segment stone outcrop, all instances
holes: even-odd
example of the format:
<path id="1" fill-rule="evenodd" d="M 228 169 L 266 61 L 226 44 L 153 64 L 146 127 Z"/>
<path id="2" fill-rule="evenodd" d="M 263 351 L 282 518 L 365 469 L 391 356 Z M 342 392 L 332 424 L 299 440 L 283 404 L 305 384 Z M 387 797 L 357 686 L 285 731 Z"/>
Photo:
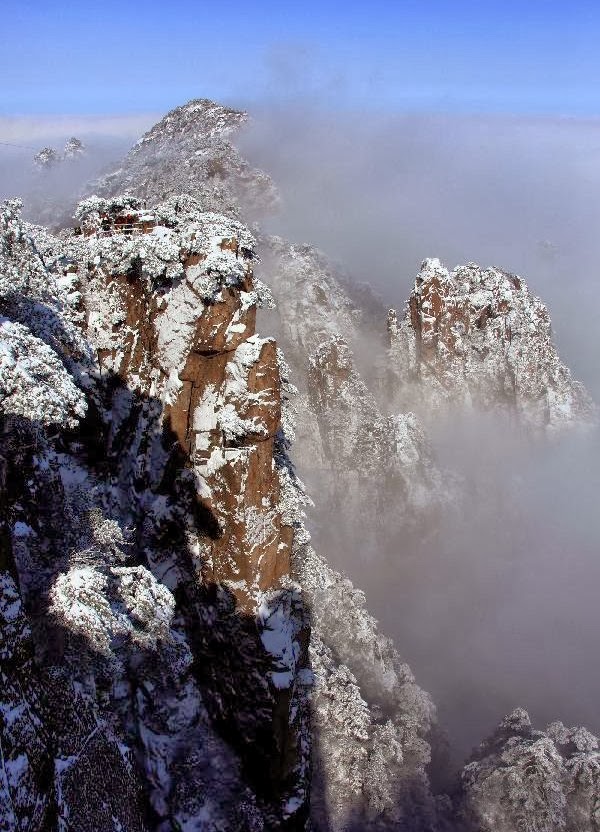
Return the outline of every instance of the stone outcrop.
<path id="1" fill-rule="evenodd" d="M 281 577 L 288 575 L 292 530 L 284 525 L 278 508 L 280 487 L 273 449 L 281 423 L 281 397 L 277 349 L 274 340 L 258 338 L 255 333 L 257 295 L 253 284 L 252 263 L 254 243 L 241 224 L 215 217 L 214 228 L 205 222 L 189 249 L 180 250 L 181 273 L 167 291 L 144 279 L 143 268 L 119 275 L 113 273 L 110 258 L 82 276 L 84 302 L 93 310 L 95 294 L 111 298 L 110 320 L 94 315 L 93 330 L 102 333 L 99 351 L 100 371 L 119 376 L 136 396 L 159 406 L 163 425 L 172 433 L 187 472 L 193 480 L 198 511 L 206 518 L 207 534 L 199 543 L 198 568 L 204 581 L 227 582 L 244 610 L 251 611 L 260 593 L 280 586 Z M 156 468 L 149 473 L 156 482 L 164 473 Z M 210 256 L 217 251 L 219 258 L 216 272 Z M 112 433 L 118 435 L 119 426 L 113 420 Z"/>
<path id="2" fill-rule="evenodd" d="M 361 310 L 352 299 L 349 281 L 324 254 L 309 246 L 292 245 L 277 237 L 262 241 L 263 275 L 278 299 L 275 311 L 268 316 L 269 327 L 275 332 L 290 361 L 299 392 L 293 403 L 296 413 L 294 460 L 310 494 L 319 494 L 312 516 L 319 548 L 339 553 L 349 547 L 386 551 L 393 537 L 409 529 L 432 528 L 432 518 L 449 503 L 449 479 L 437 466 L 419 417 L 409 408 L 389 410 L 380 389 L 381 371 L 376 358 L 385 351 L 383 341 L 376 329 L 385 310 L 365 289 L 368 311 Z M 339 522 L 329 522 L 333 515 Z M 356 540 L 357 525 L 361 531 Z"/>
<path id="3" fill-rule="evenodd" d="M 385 416 L 356 369 L 353 354 L 342 336 L 332 336 L 317 347 L 310 357 L 309 384 L 309 400 L 317 422 L 327 458 L 337 462 L 331 469 L 326 491 L 331 496 L 341 517 L 345 516 L 349 528 L 354 528 L 358 520 L 362 529 L 373 528 L 379 542 L 426 523 L 431 524 L 432 518 L 448 501 L 445 476 L 438 469 L 419 419 L 411 412 Z M 377 527 L 385 516 L 385 530 Z"/>
<path id="4" fill-rule="evenodd" d="M 554 431 L 578 423 L 594 423 L 596 415 L 591 399 L 581 384 L 573 380 L 569 371 L 559 358 L 552 341 L 551 324 L 547 309 L 531 292 L 521 278 L 495 268 L 483 269 L 472 263 L 449 272 L 437 259 L 424 260 L 409 299 L 404 319 L 399 322 L 395 310 L 389 310 L 388 329 L 390 338 L 388 392 L 395 406 L 406 406 L 407 401 L 420 410 L 435 409 L 448 404 L 505 410 L 527 429 Z"/>
<path id="5" fill-rule="evenodd" d="M 78 385 L 84 387 L 88 415 L 57 453 L 51 442 L 45 453 L 53 460 L 52 513 L 76 531 L 69 546 L 42 524 L 18 557 L 41 587 L 41 613 L 48 641 L 58 645 L 55 666 L 67 664 L 64 697 L 74 683 L 82 687 L 85 701 L 111 729 L 134 763 L 132 771 L 147 827 L 165 832 L 171 823 L 192 823 L 199 815 L 230 829 L 302 829 L 307 819 L 311 721 L 324 750 L 313 759 L 318 785 L 311 818 L 316 829 L 343 829 L 360 818 L 382 816 L 387 824 L 421 804 L 423 825 L 434 810 L 425 772 L 433 708 L 350 586 L 310 550 L 301 523 L 302 492 L 285 452 L 291 429 L 288 374 L 273 341 L 254 335 L 256 304 L 269 293 L 252 275 L 254 244 L 244 227 L 230 218 L 204 212 L 192 198 L 175 196 L 153 208 L 152 232 L 141 234 L 96 234 L 111 200 L 89 199 L 77 213 L 86 234 L 59 239 L 33 228 L 40 253 L 70 299 L 92 350 L 90 365 L 74 367 Z M 299 331 L 313 349 L 337 331 L 337 318 L 328 326 L 329 302 L 322 306 L 323 331 L 313 340 L 314 320 L 309 318 Z M 49 538 L 66 554 L 40 579 L 38 543 Z M 308 602 L 323 611 L 312 618 L 314 675 L 308 668 Z M 332 293 L 340 298 L 350 335 L 357 313 L 332 281 Z M 363 388 L 365 421 L 383 422 Z M 315 438 L 320 447 L 338 435 L 326 421 Z M 336 745 L 348 747 L 346 763 L 334 769 Z M 117 200 L 116 209 L 137 210 L 129 197 Z M 303 291 L 294 274 L 290 302 Z M 389 761 L 390 773 L 382 782 L 376 773 Z M 390 717 L 381 725 L 382 702 L 388 702 Z M 20 594 L 27 598 L 29 577 L 21 581 Z M 134 823 L 115 813 L 126 830 Z M 308 424 L 300 404 L 301 431 Z"/>

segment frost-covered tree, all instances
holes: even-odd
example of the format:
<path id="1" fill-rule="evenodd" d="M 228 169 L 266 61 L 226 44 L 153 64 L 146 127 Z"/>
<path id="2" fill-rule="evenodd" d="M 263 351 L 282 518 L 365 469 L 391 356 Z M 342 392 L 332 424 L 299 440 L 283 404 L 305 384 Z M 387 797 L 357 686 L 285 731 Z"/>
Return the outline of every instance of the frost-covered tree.
<path id="1" fill-rule="evenodd" d="M 76 137 L 72 137 L 67 140 L 61 153 L 48 146 L 41 149 L 34 157 L 33 161 L 37 168 L 41 170 L 50 170 L 63 162 L 78 159 L 84 156 L 86 152 L 86 148 L 82 141 Z"/>
<path id="2" fill-rule="evenodd" d="M 526 711 L 519 707 L 503 720 L 493 735 L 480 746 L 464 769 L 462 775 L 463 800 L 460 818 L 466 829 L 482 832 L 596 832 L 600 829 L 600 756 L 598 739 L 583 728 L 567 728 L 559 722 L 553 723 L 544 731 L 535 730 Z"/>
<path id="3" fill-rule="evenodd" d="M 74 380 L 78 367 L 77 360 L 90 361 L 88 347 L 75 325 L 77 316 L 70 279 L 62 282 L 48 271 L 20 215 L 21 203 L 15 199 L 3 203 L 0 209 L 0 413 L 22 417 L 43 425 L 64 423 L 72 426 L 86 411 L 85 397 Z"/>
<path id="4" fill-rule="evenodd" d="M 344 832 L 357 829 L 421 832 L 441 828 L 437 802 L 430 792 L 426 768 L 430 760 L 429 734 L 435 722 L 435 709 L 429 696 L 417 685 L 409 667 L 402 662 L 390 639 L 379 633 L 376 621 L 367 613 L 364 593 L 354 588 L 348 579 L 332 570 L 309 546 L 303 546 L 297 562 L 298 576 L 312 617 L 311 660 L 315 678 L 313 697 L 314 768 L 313 821 L 317 832 Z"/>

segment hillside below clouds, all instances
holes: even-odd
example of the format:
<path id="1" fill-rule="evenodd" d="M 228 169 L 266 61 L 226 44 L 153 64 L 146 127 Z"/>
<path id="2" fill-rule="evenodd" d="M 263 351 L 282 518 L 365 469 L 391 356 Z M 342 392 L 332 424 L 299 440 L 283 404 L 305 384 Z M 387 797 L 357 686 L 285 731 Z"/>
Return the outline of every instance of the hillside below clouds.
<path id="1" fill-rule="evenodd" d="M 448 832 L 513 830 L 585 832 L 599 829 L 600 749 L 593 733 L 557 722 L 537 731 L 523 708 L 512 711 L 458 773 L 452 772 L 435 705 L 403 658 L 402 632 L 383 636 L 362 592 L 342 572 L 363 560 L 373 574 L 437 548 L 453 523 L 467 515 L 473 482 L 436 453 L 436 418 L 448 411 L 493 414 L 534 444 L 594 428 L 598 412 L 582 385 L 572 379 L 553 347 L 548 312 L 519 276 L 470 264 L 450 272 L 437 260 L 424 260 L 403 316 L 386 308 L 367 286 L 356 284 L 319 250 L 261 233 L 260 219 L 279 204 L 275 184 L 243 158 L 232 142 L 248 116 L 205 99 L 175 109 L 150 130 L 76 208 L 77 228 L 54 233 L 22 221 L 17 201 L 3 204 L 0 232 L 0 506 L 0 830 L 268 832 L 274 830 Z"/>

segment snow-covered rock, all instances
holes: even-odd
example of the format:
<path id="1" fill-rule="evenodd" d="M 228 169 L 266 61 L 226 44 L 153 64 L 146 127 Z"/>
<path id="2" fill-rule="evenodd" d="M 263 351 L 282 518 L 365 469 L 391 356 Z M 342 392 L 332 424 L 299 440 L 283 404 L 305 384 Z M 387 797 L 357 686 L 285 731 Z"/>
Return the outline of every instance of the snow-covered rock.
<path id="1" fill-rule="evenodd" d="M 551 723 L 544 731 L 535 730 L 526 711 L 517 709 L 502 721 L 495 733 L 478 748 L 462 772 L 462 800 L 459 823 L 482 832 L 511 832 L 517 828 L 530 832 L 559 832 L 590 832 L 599 826 L 600 755 L 598 739 L 584 728 L 567 728 L 560 722 Z"/>
<path id="2" fill-rule="evenodd" d="M 256 211 L 270 210 L 277 202 L 277 195 L 270 178 L 264 173 L 251 167 L 241 156 L 230 140 L 248 119 L 247 113 L 235 110 L 205 99 L 196 99 L 171 111 L 139 140 L 122 163 L 121 167 L 105 176 L 100 184 L 100 191 L 107 196 L 128 192 L 153 205 L 172 195 L 190 194 L 198 198 L 204 209 L 236 216 L 240 214 L 240 205 L 251 206 Z"/>
<path id="3" fill-rule="evenodd" d="M 583 386 L 572 378 L 568 369 L 560 360 L 553 343 L 549 314 L 541 300 L 532 294 L 523 279 L 496 268 L 484 269 L 472 263 L 449 272 L 436 258 L 423 261 L 402 322 L 391 309 L 387 322 L 390 339 L 389 364 L 392 377 L 390 395 L 395 404 L 403 406 L 407 401 L 422 409 L 454 405 L 503 410 L 527 429 L 555 431 L 577 424 L 591 424 L 597 420 L 597 412 Z"/>
<path id="4" fill-rule="evenodd" d="M 116 222 L 106 234 L 102 217 L 136 209 L 128 199 L 86 201 L 77 212 L 84 232 L 54 236 L 19 221 L 16 204 L 5 207 L 2 243 L 3 286 L 0 333 L 3 444 L 0 497 L 6 526 L 7 575 L 2 585 L 0 644 L 7 661 L 4 714 L 32 713 L 20 734 L 0 719 L 0 735 L 6 755 L 1 771 L 0 800 L 13 828 L 43 829 L 49 811 L 72 829 L 146 829 L 142 799 L 152 805 L 153 829 L 298 829 L 307 813 L 309 758 L 307 685 L 301 679 L 307 663 L 305 614 L 299 591 L 289 577 L 291 547 L 299 515 L 292 510 L 281 418 L 280 354 L 273 341 L 255 335 L 256 306 L 270 297 L 253 275 L 254 240 L 244 225 L 227 216 L 202 211 L 196 201 L 184 198 L 153 206 L 151 226 L 132 236 Z M 52 697 L 65 701 L 54 717 L 35 709 L 50 672 Z M 55 325 L 44 327 L 47 308 Z"/>
<path id="5" fill-rule="evenodd" d="M 460 501 L 460 483 L 437 465 L 424 425 L 430 409 L 446 402 L 502 409 L 535 430 L 593 421 L 593 406 L 555 354 L 546 309 L 515 276 L 470 265 L 449 273 L 437 260 L 424 263 L 403 321 L 388 316 L 389 352 L 383 344 L 385 308 L 315 249 L 253 234 L 242 221 L 272 208 L 278 198 L 269 177 L 245 163 L 231 142 L 247 115 L 201 99 L 170 112 L 136 144 L 120 169 L 105 177 L 76 210 L 77 229 L 54 234 L 22 222 L 16 202 L 0 211 L 0 828 L 160 832 L 182 829 L 222 832 L 393 830 L 405 832 L 485 832 L 492 829 L 597 830 L 597 740 L 584 730 L 555 725 L 535 733 L 522 712 L 512 715 L 466 766 L 456 803 L 432 793 L 429 778 L 436 731 L 435 706 L 366 608 L 365 596 L 310 547 L 304 514 L 311 502 L 297 474 L 306 478 L 316 503 L 315 515 L 339 551 L 349 544 L 357 526 L 378 552 L 404 532 L 435 534 L 436 513 Z M 262 315 L 286 352 L 255 333 L 257 307 L 271 308 L 273 294 L 278 308 Z M 269 291 L 253 274 L 259 253 Z M 294 434 L 296 469 L 287 455 Z"/>

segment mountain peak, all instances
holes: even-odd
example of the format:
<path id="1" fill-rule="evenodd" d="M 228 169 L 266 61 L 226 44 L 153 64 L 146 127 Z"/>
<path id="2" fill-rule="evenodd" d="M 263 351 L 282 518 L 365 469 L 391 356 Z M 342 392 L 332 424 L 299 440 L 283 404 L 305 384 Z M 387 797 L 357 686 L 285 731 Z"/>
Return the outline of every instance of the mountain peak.
<path id="1" fill-rule="evenodd" d="M 472 262 L 449 271 L 438 258 L 427 258 L 422 264 L 409 299 L 404 321 L 397 324 L 394 309 L 388 315 L 392 362 L 398 375 L 398 388 L 416 382 L 429 407 L 451 402 L 514 412 L 524 426 L 554 430 L 575 422 L 589 423 L 595 421 L 595 409 L 583 385 L 573 380 L 567 367 L 561 362 L 553 342 L 550 316 L 544 303 L 531 292 L 522 278 L 496 267 L 484 268 Z"/>
<path id="2" fill-rule="evenodd" d="M 161 138 L 176 139 L 180 141 L 185 136 L 195 141 L 204 141 L 208 138 L 214 138 L 227 135 L 239 128 L 248 118 L 248 113 L 231 108 L 208 99 L 192 99 L 192 100 L 171 110 L 144 135 L 137 143 L 136 147 L 150 141 L 155 141 Z"/>
<path id="3" fill-rule="evenodd" d="M 119 168 L 96 183 L 95 190 L 100 196 L 111 197 L 126 192 L 149 204 L 161 202 L 172 196 L 183 194 L 191 195 L 198 199 L 205 210 L 214 211 L 238 218 L 251 213 L 255 215 L 271 210 L 278 200 L 277 192 L 269 176 L 263 172 L 252 167 L 240 154 L 231 141 L 232 137 L 248 120 L 248 114 L 206 99 L 194 99 L 169 112 L 147 132 L 133 147 Z"/>

